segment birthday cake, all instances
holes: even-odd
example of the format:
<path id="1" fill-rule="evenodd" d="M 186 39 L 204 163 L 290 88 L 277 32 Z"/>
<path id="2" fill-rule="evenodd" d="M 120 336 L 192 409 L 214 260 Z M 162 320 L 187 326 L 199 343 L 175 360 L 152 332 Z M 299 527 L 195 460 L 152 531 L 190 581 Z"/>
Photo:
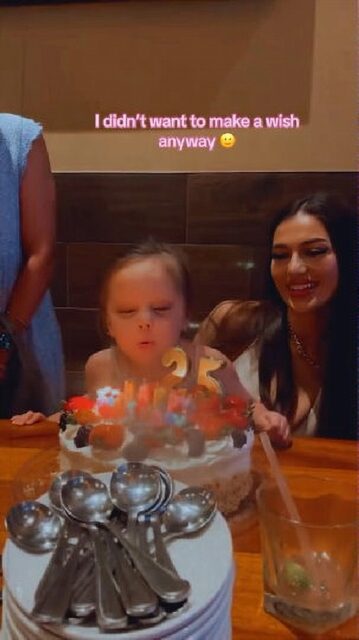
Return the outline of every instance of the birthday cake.
<path id="1" fill-rule="evenodd" d="M 219 509 L 227 516 L 236 514 L 241 504 L 252 488 L 251 463 L 251 450 L 255 435 L 248 425 L 248 419 L 245 414 L 246 403 L 236 396 L 223 397 L 203 389 L 166 389 L 157 384 L 144 383 L 137 388 L 129 380 L 122 389 L 107 387 L 98 390 L 95 401 L 85 396 L 72 398 L 65 405 L 60 424 L 61 465 L 63 469 L 78 468 L 94 473 L 112 470 L 126 461 L 141 461 L 166 468 L 174 479 L 189 485 L 205 486 L 214 491 Z"/>

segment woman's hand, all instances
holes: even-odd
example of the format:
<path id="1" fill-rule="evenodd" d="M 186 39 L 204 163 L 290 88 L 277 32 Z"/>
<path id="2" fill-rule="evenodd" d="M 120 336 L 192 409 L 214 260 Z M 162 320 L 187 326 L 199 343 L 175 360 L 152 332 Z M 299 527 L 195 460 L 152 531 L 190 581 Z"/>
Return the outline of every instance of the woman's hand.
<path id="1" fill-rule="evenodd" d="M 273 444 L 278 447 L 286 448 L 292 445 L 290 427 L 286 417 L 278 412 L 270 411 L 261 403 L 256 403 L 252 413 L 252 418 L 255 426 L 258 430 L 267 432 Z"/>
<path id="2" fill-rule="evenodd" d="M 18 415 L 16 415 L 11 418 L 11 422 L 15 425 L 23 426 L 26 425 L 31 425 L 42 421 L 47 419 L 45 415 L 39 412 L 28 411 L 28 412 Z"/>

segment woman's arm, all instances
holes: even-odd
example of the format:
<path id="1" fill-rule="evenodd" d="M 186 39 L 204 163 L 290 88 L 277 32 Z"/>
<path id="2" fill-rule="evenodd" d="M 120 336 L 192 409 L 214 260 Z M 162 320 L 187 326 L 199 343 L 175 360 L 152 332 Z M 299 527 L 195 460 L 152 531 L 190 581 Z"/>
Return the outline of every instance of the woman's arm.
<path id="1" fill-rule="evenodd" d="M 263 330 L 263 323 L 265 323 L 265 306 L 262 302 L 250 300 L 245 301 L 241 300 L 229 300 L 221 303 L 215 307 L 201 325 L 194 340 L 196 344 L 205 344 L 217 349 L 226 355 L 230 360 L 234 360 L 253 343 L 254 343 Z"/>
<path id="2" fill-rule="evenodd" d="M 200 345 L 205 345 L 216 348 L 218 330 L 223 320 L 232 309 L 236 301 L 223 301 L 215 307 L 203 321 L 200 326 L 193 340 L 194 344 Z"/>
<path id="3" fill-rule="evenodd" d="M 237 395 L 248 403 L 248 407 L 251 407 L 250 415 L 254 425 L 258 431 L 266 431 L 275 445 L 279 447 L 287 447 L 291 445 L 290 428 L 286 417 L 278 412 L 270 411 L 259 401 L 254 400 L 243 385 L 232 363 L 219 351 L 206 346 L 196 347 L 197 353 L 197 358 L 201 356 L 210 357 L 218 360 L 222 360 L 223 366 L 214 373 L 214 377 L 220 382 L 224 395 Z"/>
<path id="4" fill-rule="evenodd" d="M 20 213 L 21 235 L 24 258 L 24 263 L 11 293 L 6 312 L 16 329 L 20 331 L 29 324 L 34 313 L 49 285 L 53 269 L 56 226 L 55 203 L 55 187 L 44 139 L 41 136 L 35 140 L 29 153 L 20 188 Z"/>

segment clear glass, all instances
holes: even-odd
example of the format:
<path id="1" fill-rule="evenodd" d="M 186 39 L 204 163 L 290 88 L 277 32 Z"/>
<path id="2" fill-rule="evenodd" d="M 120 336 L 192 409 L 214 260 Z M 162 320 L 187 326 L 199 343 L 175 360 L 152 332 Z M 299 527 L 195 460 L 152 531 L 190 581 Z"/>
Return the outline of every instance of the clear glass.
<path id="1" fill-rule="evenodd" d="M 288 484 L 299 511 L 301 522 L 291 520 L 287 513 L 276 484 L 271 480 L 266 481 L 256 490 L 261 530 L 264 592 L 264 609 L 288 625 L 311 634 L 323 633 L 341 624 L 356 614 L 359 605 L 358 556 L 357 487 L 348 483 L 340 482 L 333 478 L 316 478 L 303 475 L 287 478 Z"/>
<path id="2" fill-rule="evenodd" d="M 54 448 L 42 450 L 27 460 L 25 464 L 21 466 L 14 478 L 12 487 L 13 501 L 15 503 L 27 500 L 37 500 L 47 493 L 55 477 L 62 471 L 59 458 L 59 451 Z"/>

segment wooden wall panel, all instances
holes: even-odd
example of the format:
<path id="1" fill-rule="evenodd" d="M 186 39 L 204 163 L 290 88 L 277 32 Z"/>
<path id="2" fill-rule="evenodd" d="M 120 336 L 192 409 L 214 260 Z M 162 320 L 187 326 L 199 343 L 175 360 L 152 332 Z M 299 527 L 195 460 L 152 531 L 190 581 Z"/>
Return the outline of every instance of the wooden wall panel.
<path id="1" fill-rule="evenodd" d="M 187 241 L 197 243 L 230 243 L 247 244 L 254 246 L 266 244 L 269 223 L 272 216 L 285 205 L 314 191 L 335 191 L 343 194 L 356 207 L 356 184 L 352 173 L 332 173 L 328 172 L 308 173 L 284 173 L 252 173 L 202 174 L 190 175 L 188 181 L 188 232 Z"/>
<path id="2" fill-rule="evenodd" d="M 214 306 L 224 299 L 241 298 L 246 299 L 252 297 L 251 284 L 252 271 L 255 267 L 253 248 L 234 245 L 189 245 L 185 248 L 189 258 L 193 284 L 194 304 L 192 316 L 194 321 L 203 319 Z"/>
<path id="3" fill-rule="evenodd" d="M 79 243 L 74 243 L 69 246 L 69 254 L 68 259 L 70 276 L 69 281 L 69 303 L 71 307 L 80 308 L 97 308 L 98 306 L 101 284 L 108 268 L 116 259 L 126 253 L 131 246 L 123 244 Z"/>
<path id="4" fill-rule="evenodd" d="M 62 331 L 63 343 L 66 359 L 66 365 L 69 370 L 81 370 L 88 357 L 93 353 L 102 348 L 104 341 L 101 334 L 98 311 L 85 309 L 62 308 L 57 310 L 57 315 Z"/>
<path id="5" fill-rule="evenodd" d="M 83 174 L 56 174 L 59 217 L 59 240 L 67 242 L 141 242 L 151 233 L 161 240 L 169 242 L 183 242 L 185 238 L 186 196 L 186 174 L 167 174 L 162 175 L 150 174 Z"/>

